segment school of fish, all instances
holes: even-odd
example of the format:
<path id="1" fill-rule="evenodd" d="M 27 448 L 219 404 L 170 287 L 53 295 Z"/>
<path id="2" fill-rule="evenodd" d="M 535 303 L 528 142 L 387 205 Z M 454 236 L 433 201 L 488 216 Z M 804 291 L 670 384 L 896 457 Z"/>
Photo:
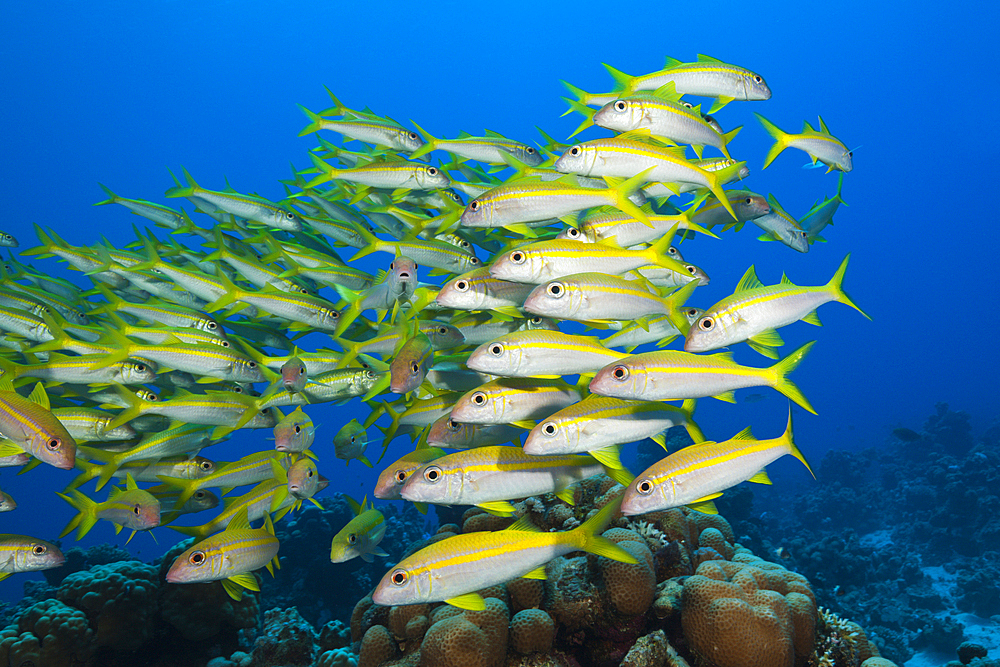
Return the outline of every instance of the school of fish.
<path id="1" fill-rule="evenodd" d="M 635 560 L 600 534 L 616 514 L 634 515 L 683 505 L 713 513 L 712 499 L 742 480 L 770 484 L 764 466 L 789 453 L 809 466 L 793 440 L 791 407 L 783 434 L 759 441 L 748 428 L 724 442 L 707 442 L 694 416 L 697 398 L 733 401 L 737 388 L 770 387 L 811 413 L 815 409 L 790 378 L 814 343 L 782 355 L 779 329 L 800 321 L 819 326 L 818 307 L 835 300 L 864 313 L 842 289 L 848 256 L 825 285 L 761 284 L 752 265 L 731 295 L 704 309 L 691 306 L 709 280 L 711 246 L 752 221 L 768 239 L 805 253 L 833 220 L 853 155 L 823 122 L 792 135 L 756 114 L 775 142 L 763 165 L 765 169 L 790 147 L 806 152 L 812 164 L 840 172 L 835 196 L 821 200 L 798 220 L 773 197 L 741 188 L 751 168 L 734 157 L 739 127 L 725 131 L 715 115 L 732 101 L 767 101 L 772 93 L 761 74 L 701 55 L 693 63 L 669 58 L 661 71 L 633 77 L 606 66 L 615 83 L 610 93 L 590 94 L 568 83 L 570 111 L 584 116 L 576 133 L 604 130 L 604 136 L 563 144 L 544 134 L 538 146 L 490 133 L 444 138 L 341 103 L 306 116 L 318 146 L 307 155 L 311 165 L 282 180 L 288 196 L 277 202 L 226 188 L 209 190 L 184 169 L 161 203 L 119 196 L 105 185 L 103 205 L 119 205 L 161 229 L 135 228 L 135 242 L 119 249 L 106 240 L 74 247 L 52 229 L 36 226 L 39 243 L 4 262 L 0 301 L 0 465 L 25 472 L 40 464 L 78 472 L 59 495 L 72 507 L 64 534 L 86 535 L 101 519 L 133 534 L 165 526 L 197 539 L 166 574 L 171 583 L 221 581 L 233 598 L 259 587 L 253 571 L 280 563 L 273 524 L 327 486 L 333 464 L 308 413 L 317 403 L 351 404 L 354 420 L 333 426 L 333 458 L 382 468 L 373 497 L 427 504 L 474 505 L 501 516 L 514 516 L 513 500 L 548 492 L 572 504 L 574 483 L 604 472 L 624 487 L 621 497 L 569 532 L 542 533 L 525 516 L 503 531 L 465 534 L 441 540 L 395 563 L 372 593 L 383 606 L 443 600 L 469 610 L 484 607 L 477 590 L 518 577 L 544 578 L 548 560 L 578 549 L 629 563 Z M 331 543 L 331 562 L 383 557 L 384 517 L 366 497 Z M 0 577 L 59 566 L 64 560 L 57 546 L 29 536 L 0 533 Z M 620 463 L 620 447 L 649 437 L 665 448 L 665 431 L 684 426 L 695 443 L 634 476 Z M 210 459 L 211 447 L 242 428 L 272 431 L 274 446 L 226 463 Z M 53 257 L 77 272 L 73 282 L 27 262 Z M 742 341 L 774 363 L 738 364 Z M 177 525 L 176 519 L 199 511 L 212 514 L 203 524 Z M 0 490 L 0 513 L 19 506 Z M 366 448 L 380 439 L 382 451 L 374 463 Z M 406 443 L 387 466 L 381 459 L 401 441 Z M 18 247 L 18 239 L 0 232 L 0 246 Z M 711 99 L 707 112 L 691 96 Z"/>

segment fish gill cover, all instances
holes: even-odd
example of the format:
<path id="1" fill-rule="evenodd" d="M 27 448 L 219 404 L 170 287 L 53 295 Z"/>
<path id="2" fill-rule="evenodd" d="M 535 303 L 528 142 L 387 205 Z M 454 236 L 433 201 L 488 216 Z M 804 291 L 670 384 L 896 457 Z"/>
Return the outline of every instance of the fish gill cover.
<path id="1" fill-rule="evenodd" d="M 811 447 L 795 430 L 827 408 L 797 386 L 810 373 L 833 383 L 850 369 L 813 363 L 813 344 L 800 331 L 820 324 L 820 306 L 835 300 L 860 312 L 815 332 L 817 350 L 827 337 L 864 335 L 867 283 L 845 278 L 857 228 L 832 224 L 854 169 L 850 135 L 818 118 L 796 133 L 767 119 L 781 111 L 761 73 L 701 55 L 639 77 L 610 68 L 609 92 L 592 94 L 566 82 L 568 112 L 583 118 L 569 138 L 536 138 L 451 132 L 437 137 L 412 121 L 401 123 L 329 91 L 328 108 L 302 108 L 314 147 L 283 175 L 284 198 L 258 196 L 265 183 L 241 187 L 176 166 L 162 193 L 119 192 L 116 183 L 102 184 L 104 205 L 120 205 L 141 217 L 129 242 L 91 237 L 74 243 L 61 225 L 36 225 L 39 246 L 7 233 L 0 241 L 20 249 L 4 267 L 1 453 L 41 493 L 56 489 L 67 503 L 54 511 L 80 539 L 105 519 L 119 531 L 181 532 L 194 538 L 172 547 L 157 566 L 101 564 L 57 579 L 59 601 L 31 606 L 0 642 L 0 656 L 12 663 L 39 653 L 35 615 L 64 616 L 76 647 L 49 650 L 91 664 L 111 664 L 117 650 L 150 649 L 153 638 L 214 636 L 185 618 L 185 606 L 221 606 L 231 654 L 237 628 L 256 626 L 258 594 L 285 601 L 278 564 L 303 574 L 305 546 L 322 535 L 327 545 L 308 565 L 312 582 L 335 581 L 333 565 L 358 557 L 375 566 L 350 572 L 350 583 L 324 595 L 327 615 L 345 619 L 357 599 L 351 626 L 316 636 L 297 612 L 270 612 L 252 655 L 256 664 L 346 664 L 357 658 L 374 665 L 422 650 L 423 664 L 503 664 L 504 656 L 541 652 L 571 664 L 648 664 L 675 643 L 686 657 L 722 665 L 859 664 L 879 651 L 860 628 L 823 609 L 806 578 L 752 555 L 713 503 L 740 481 L 771 484 L 764 466 L 789 453 L 810 469 Z M 837 259 L 826 254 L 822 281 L 781 276 L 769 248 L 765 272 L 743 241 L 739 283 L 710 286 L 713 263 L 756 226 L 758 239 L 793 257 L 823 243 L 840 247 Z M 130 615 L 110 600 L 100 613 L 79 591 L 104 577 L 163 594 L 126 642 L 105 628 L 97 614 Z M 816 204 L 798 217 L 786 212 L 773 192 L 753 190 L 759 168 L 800 170 L 787 149 L 797 149 L 813 170 Z M 734 620 L 712 606 L 742 597 L 733 581 L 781 594 L 780 630 L 772 640 L 753 597 L 744 601 L 751 642 L 717 634 Z M 66 546 L 27 535 L 5 534 L 2 576 L 64 566 Z M 746 388 L 744 413 L 768 439 L 737 428 L 725 433 L 705 402 L 731 402 Z M 662 447 L 660 460 L 637 468 L 633 443 L 648 437 Z M 753 131 L 773 141 L 766 155 L 740 154 L 741 139 Z M 442 528 L 428 540 L 420 514 L 436 503 Z M 451 637 L 479 637 L 475 658 L 459 657 Z M 0 497 L 1 507 L 23 513 L 34 510 L 18 492 Z M 571 608 L 582 598 L 601 611 L 578 619 Z M 344 500 L 316 502 L 331 481 Z M 788 399 L 787 418 L 778 423 L 769 406 Z M 32 468 L 79 468 L 76 479 Z M 899 439 L 918 442 L 921 434 L 897 428 Z M 183 648 L 191 661 L 214 656 Z M 447 506 L 477 505 L 461 516 Z"/>

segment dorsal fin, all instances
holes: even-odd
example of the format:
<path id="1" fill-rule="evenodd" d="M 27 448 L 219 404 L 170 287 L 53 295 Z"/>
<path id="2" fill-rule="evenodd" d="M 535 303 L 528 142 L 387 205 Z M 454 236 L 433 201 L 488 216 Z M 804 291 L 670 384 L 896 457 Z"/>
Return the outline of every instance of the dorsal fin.
<path id="1" fill-rule="evenodd" d="M 780 284 L 785 285 L 793 285 L 794 287 L 794 283 L 789 279 L 785 273 L 783 273 L 781 279 Z"/>
<path id="2" fill-rule="evenodd" d="M 138 488 L 137 484 L 131 474 L 127 472 L 126 477 L 126 490 L 137 490 Z"/>
<path id="3" fill-rule="evenodd" d="M 540 528 L 531 522 L 530 516 L 526 514 L 518 519 L 512 524 L 503 530 L 526 532 L 541 532 Z"/>
<path id="4" fill-rule="evenodd" d="M 748 426 L 741 431 L 732 438 L 732 440 L 739 440 L 744 441 L 751 440 L 755 440 L 754 436 L 752 432 L 752 427 Z"/>
<path id="5" fill-rule="evenodd" d="M 830 132 L 828 128 L 823 120 L 821 116 L 818 116 L 818 120 L 820 129 L 822 133 L 830 134 Z"/>
<path id="6" fill-rule="evenodd" d="M 715 358 L 722 361 L 734 362 L 733 355 L 732 351 L 723 351 L 709 356 Z"/>
<path id="7" fill-rule="evenodd" d="M 251 528 L 248 518 L 248 510 L 246 506 L 239 509 L 232 518 L 227 526 L 226 530 L 242 530 Z"/>
<path id="8" fill-rule="evenodd" d="M 50 410 L 50 405 L 47 393 L 44 388 L 43 383 L 37 383 L 29 396 L 29 400 L 30 400 L 46 410 Z"/>
<path id="9" fill-rule="evenodd" d="M 666 56 L 665 59 L 664 69 L 668 69 L 676 67 L 685 63 L 675 58 L 669 57 L 671 56 Z"/>
<path id="10" fill-rule="evenodd" d="M 752 264 L 747 270 L 739 282 L 735 290 L 735 294 L 744 291 L 763 287 L 755 272 L 755 268 Z"/>
<path id="11" fill-rule="evenodd" d="M 710 63 L 724 63 L 720 60 L 703 54 L 697 54 L 697 62 Z"/>

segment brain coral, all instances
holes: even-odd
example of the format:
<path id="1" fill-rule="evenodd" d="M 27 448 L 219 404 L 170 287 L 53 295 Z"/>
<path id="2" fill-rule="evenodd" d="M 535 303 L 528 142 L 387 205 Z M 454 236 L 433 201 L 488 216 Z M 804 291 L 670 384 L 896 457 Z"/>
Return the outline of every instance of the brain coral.
<path id="1" fill-rule="evenodd" d="M 743 550 L 735 554 L 733 562 L 713 560 L 702 563 L 694 575 L 686 580 L 682 596 L 682 625 L 685 637 L 695 652 L 720 667 L 792 667 L 797 661 L 803 662 L 811 655 L 815 634 L 816 609 L 814 596 L 805 578 L 776 564 L 766 562 Z"/>
<path id="2" fill-rule="evenodd" d="M 10 626 L 0 634 L 0 665 L 31 665 L 35 667 L 71 667 L 89 663 L 97 649 L 96 638 L 84 612 L 70 607 L 53 598 L 39 602 L 27 609 L 15 626 Z"/>
<path id="3" fill-rule="evenodd" d="M 134 651 L 141 647 L 153 634 L 156 622 L 158 581 L 157 568 L 137 561 L 120 561 L 73 573 L 64 579 L 58 590 L 58 598 L 69 605 L 83 610 L 95 629 L 98 646 L 124 651 Z"/>
<path id="4" fill-rule="evenodd" d="M 358 667 L 376 667 L 383 662 L 396 657 L 396 646 L 391 633 L 386 627 L 379 625 L 372 625 L 365 633 L 361 642 L 360 655 L 358 662 Z"/>

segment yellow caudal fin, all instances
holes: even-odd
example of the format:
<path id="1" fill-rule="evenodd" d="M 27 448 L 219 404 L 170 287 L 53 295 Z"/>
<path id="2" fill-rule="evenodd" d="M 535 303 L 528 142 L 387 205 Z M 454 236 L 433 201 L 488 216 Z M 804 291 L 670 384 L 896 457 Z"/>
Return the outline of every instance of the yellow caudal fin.
<path id="1" fill-rule="evenodd" d="M 791 405 L 789 405 L 788 419 L 786 428 L 780 439 L 789 447 L 789 453 L 801 462 L 815 479 L 815 475 L 806 459 L 795 443 L 793 437 L 793 422 Z"/>
<path id="2" fill-rule="evenodd" d="M 868 319 L 871 320 L 870 316 L 853 302 L 843 289 L 843 281 L 844 277 L 850 257 L 849 253 L 844 259 L 835 274 L 827 284 L 827 289 L 835 296 L 836 300 L 853 308 L 859 312 Z"/>
<path id="3" fill-rule="evenodd" d="M 818 414 L 797 386 L 785 377 L 790 373 L 800 364 L 816 341 L 810 341 L 791 353 L 786 357 L 767 369 L 773 374 L 771 378 L 771 386 L 802 407 L 813 414 Z"/>
<path id="4" fill-rule="evenodd" d="M 789 135 L 765 118 L 760 114 L 755 112 L 755 114 L 767 132 L 775 139 L 775 144 L 769 149 L 763 167 L 765 170 L 775 158 L 788 147 L 788 141 Z"/>
<path id="5" fill-rule="evenodd" d="M 604 531 L 621 507 L 622 495 L 601 508 L 593 517 L 592 517 L 579 527 L 569 532 L 569 537 L 573 538 L 582 550 L 617 561 L 632 564 L 639 562 L 633 556 L 614 543 L 597 534 Z"/>
<path id="6" fill-rule="evenodd" d="M 76 540 L 79 540 L 88 533 L 98 520 L 96 513 L 98 504 L 82 493 L 75 489 L 69 489 L 69 494 L 56 493 L 78 511 L 77 515 L 69 522 L 60 535 L 60 538 L 70 533 L 73 529 L 77 528 Z"/>
<path id="7" fill-rule="evenodd" d="M 682 402 L 681 410 L 685 416 L 685 428 L 694 443 L 699 443 L 707 440 L 699 426 L 693 419 L 693 415 L 696 407 L 697 399 L 687 399 Z"/>

